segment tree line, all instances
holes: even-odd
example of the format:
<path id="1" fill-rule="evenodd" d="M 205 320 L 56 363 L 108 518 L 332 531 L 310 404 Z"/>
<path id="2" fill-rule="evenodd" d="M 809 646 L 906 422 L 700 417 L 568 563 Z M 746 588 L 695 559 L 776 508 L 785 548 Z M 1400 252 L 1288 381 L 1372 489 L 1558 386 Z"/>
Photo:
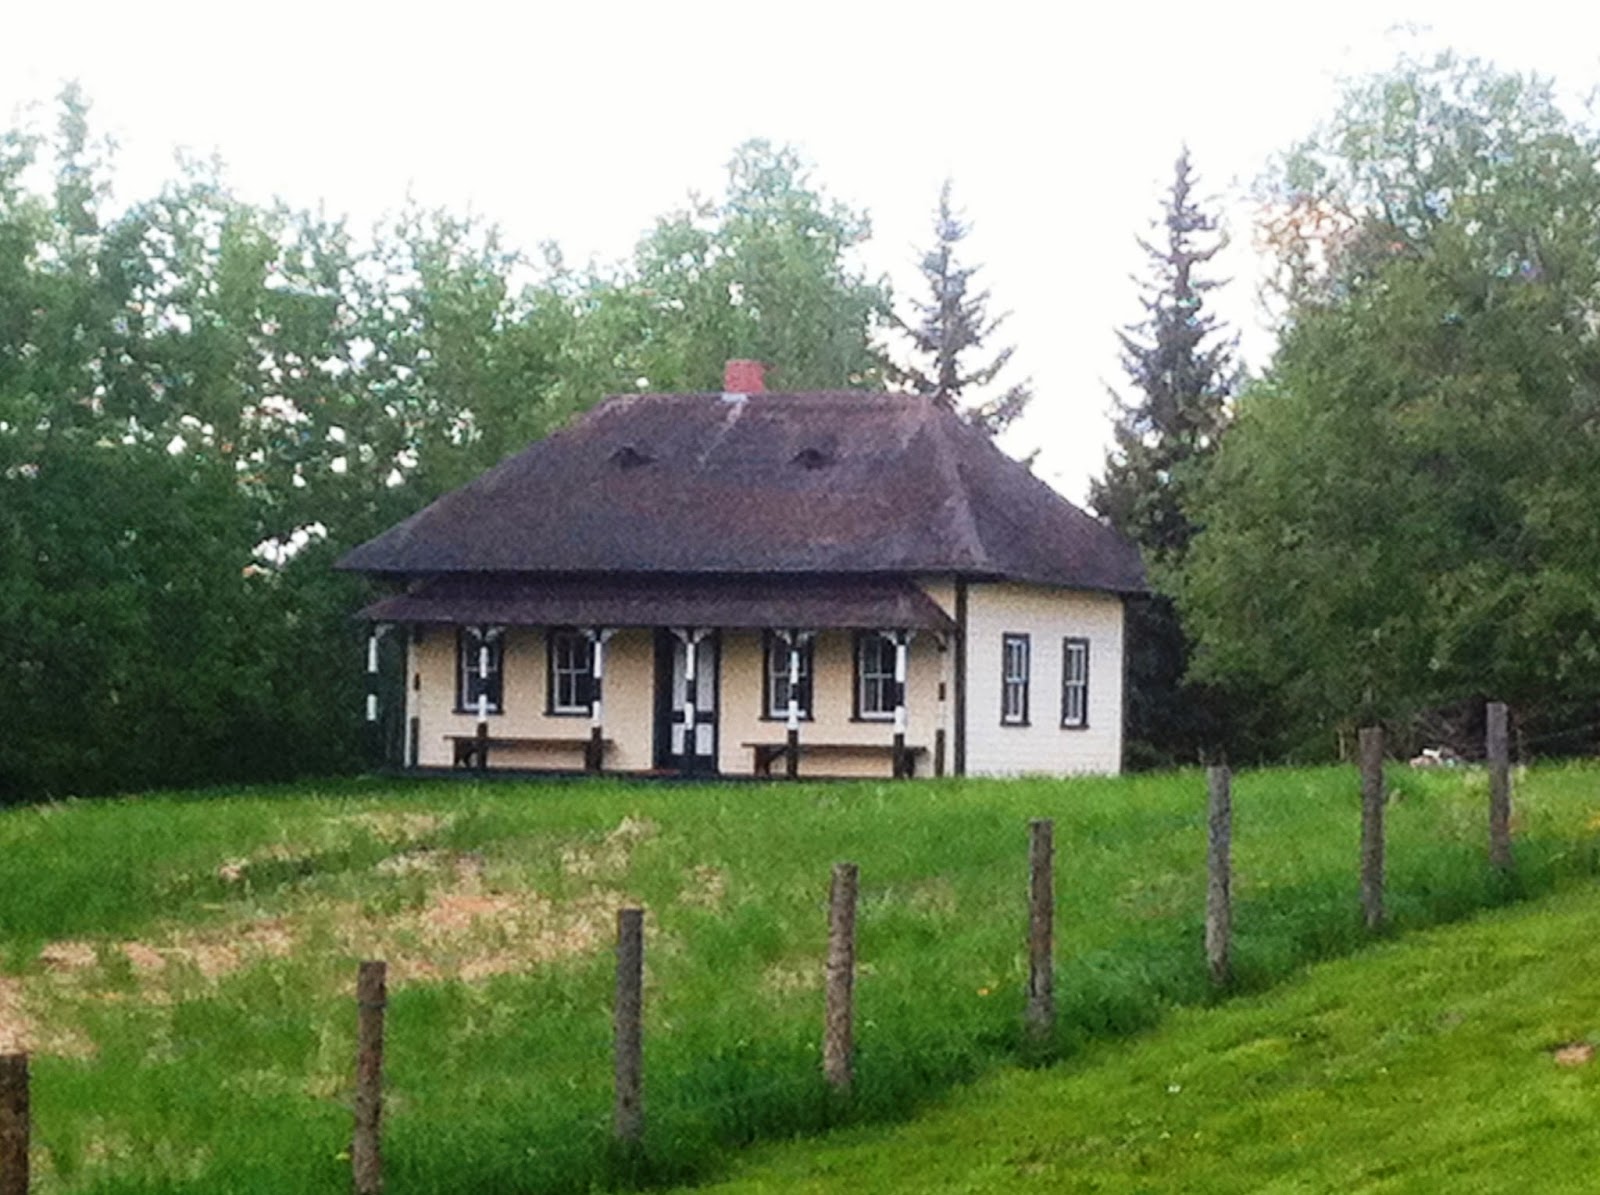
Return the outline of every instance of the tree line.
<path id="1" fill-rule="evenodd" d="M 946 403 L 990 431 L 1005 427 L 1029 402 L 961 243 L 970 229 L 945 188 L 921 269 L 925 297 L 903 303 L 858 264 L 869 218 L 814 183 L 794 151 L 757 141 L 737 149 L 723 191 L 661 215 L 626 260 L 571 267 L 554 246 L 519 253 L 486 222 L 410 205 L 375 227 L 235 194 L 215 163 L 186 160 L 157 194 L 112 206 L 113 161 L 77 88 L 66 88 L 48 130 L 29 125 L 0 134 L 0 726 L 0 799 L 346 771 L 363 765 L 357 610 L 365 583 L 330 569 L 336 556 L 615 391 L 713 389 L 727 358 L 761 357 L 784 387 L 895 387 Z M 1272 359 L 1248 378 L 1211 306 L 1222 230 L 1183 154 L 1149 237 L 1143 315 L 1124 331 L 1115 443 L 1090 505 L 1145 550 L 1154 594 L 1130 607 L 1130 763 L 1313 757 L 1335 750 L 1337 728 L 1381 718 L 1404 737 L 1444 737 L 1468 727 L 1486 694 L 1513 702 L 1525 731 L 1564 749 L 1589 745 L 1600 700 L 1596 427 L 1600 200 L 1597 131 L 1559 106 L 1549 82 L 1446 56 L 1354 82 L 1326 124 L 1269 166 L 1258 189 L 1280 335 Z"/>
<path id="2" fill-rule="evenodd" d="M 722 195 L 692 198 L 657 219 L 626 260 L 572 268 L 553 245 L 534 256 L 515 251 L 490 224 L 412 205 L 368 230 L 318 212 L 242 199 L 213 161 L 185 160 L 157 194 L 112 206 L 113 154 L 93 130 L 87 98 L 73 85 L 59 95 L 52 128 L 29 123 L 0 134 L 0 727 L 0 800 L 346 771 L 362 766 L 360 634 L 350 617 L 368 595 L 363 581 L 331 570 L 337 556 L 613 392 L 715 389 L 728 358 L 759 357 L 786 388 L 884 387 L 893 374 L 885 340 L 895 329 L 888 285 L 856 263 L 869 219 L 814 185 L 794 151 L 755 140 L 736 150 Z M 929 349 L 927 377 L 898 374 L 899 384 L 964 410 L 974 346 L 957 333 Z M 943 298 L 986 329 L 985 301 L 946 256 Z M 1003 409 L 971 413 L 996 427 L 1021 406 L 1014 394 Z M 965 231 L 954 223 L 940 234 L 953 244 Z"/>
<path id="3" fill-rule="evenodd" d="M 1133 612 L 1131 733 L 1141 757 L 1162 762 L 1231 754 L 1253 760 L 1326 757 L 1361 724 L 1383 721 L 1401 743 L 1479 743 L 1486 697 L 1512 704 L 1526 745 L 1542 752 L 1592 751 L 1600 720 L 1600 131 L 1558 104 L 1553 83 L 1445 54 L 1352 82 L 1328 121 L 1269 167 L 1257 190 L 1274 271 L 1266 295 L 1280 316 L 1276 352 L 1257 377 L 1238 378 L 1226 334 L 1203 309 L 1216 228 L 1192 205 L 1185 159 L 1164 209 L 1163 239 L 1153 242 L 1146 317 L 1123 340 L 1132 396 L 1120 411 L 1116 449 L 1094 494 L 1096 509 L 1144 546 L 1157 594 Z"/>

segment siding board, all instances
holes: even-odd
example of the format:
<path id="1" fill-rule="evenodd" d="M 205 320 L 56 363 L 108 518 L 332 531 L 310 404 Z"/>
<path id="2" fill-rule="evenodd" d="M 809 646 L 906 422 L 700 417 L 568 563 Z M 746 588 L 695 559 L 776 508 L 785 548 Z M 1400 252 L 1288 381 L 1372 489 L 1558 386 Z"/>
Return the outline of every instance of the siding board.
<path id="1" fill-rule="evenodd" d="M 1120 770 L 1122 742 L 1123 612 L 1121 599 L 1108 595 L 1012 583 L 971 583 L 968 593 L 966 768 L 970 775 L 1001 775 L 1093 773 L 1114 774 Z M 1000 724 L 1003 635 L 1029 634 L 1032 646 L 1030 666 L 1030 702 L 1034 716 L 1029 726 Z M 1066 729 L 1059 725 L 1063 671 L 1062 642 L 1070 636 L 1089 640 L 1089 677 L 1088 726 Z"/>

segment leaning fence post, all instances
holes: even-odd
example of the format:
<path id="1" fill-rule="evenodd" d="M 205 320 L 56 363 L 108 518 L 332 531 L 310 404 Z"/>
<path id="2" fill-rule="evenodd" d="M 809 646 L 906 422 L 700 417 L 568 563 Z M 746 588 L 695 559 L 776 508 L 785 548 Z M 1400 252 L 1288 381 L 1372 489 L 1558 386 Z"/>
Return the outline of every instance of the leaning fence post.
<path id="1" fill-rule="evenodd" d="M 28 1195 L 30 1179 L 29 1169 L 30 1127 L 28 1055 L 24 1053 L 0 1055 L 0 1195 Z"/>
<path id="2" fill-rule="evenodd" d="M 616 979 L 614 1017 L 615 1079 L 614 1130 L 617 1139 L 629 1146 L 638 1146 L 643 1140 L 644 1116 L 642 1096 L 643 1052 L 643 908 L 622 908 L 617 913 Z"/>
<path id="3" fill-rule="evenodd" d="M 1489 806 L 1489 859 L 1491 866 L 1500 871 L 1509 871 L 1513 864 L 1510 827 L 1511 807 L 1511 780 L 1510 773 L 1507 706 L 1502 702 L 1489 702 L 1486 708 L 1486 750 L 1489 772 L 1490 801 Z"/>
<path id="4" fill-rule="evenodd" d="M 1381 727 L 1362 727 L 1359 733 L 1359 756 L 1362 810 L 1360 887 L 1365 927 L 1370 931 L 1380 929 L 1385 917 L 1385 833 L 1384 736 Z"/>
<path id="5" fill-rule="evenodd" d="M 1048 1041 L 1054 1032 L 1055 1014 L 1053 991 L 1053 939 L 1054 917 L 1053 852 L 1053 820 L 1036 819 L 1029 822 L 1030 833 L 1029 968 L 1026 1019 L 1029 1036 L 1036 1044 Z"/>
<path id="6" fill-rule="evenodd" d="M 379 1195 L 383 1188 L 381 1147 L 382 1076 L 386 995 L 386 963 L 379 961 L 362 961 L 357 970 L 358 1037 L 356 1083 L 354 1106 L 355 1122 L 351 1153 L 353 1185 L 356 1195 Z"/>
<path id="7" fill-rule="evenodd" d="M 825 1017 L 823 1051 L 823 1069 L 826 1082 L 837 1092 L 848 1093 L 853 1077 L 854 982 L 856 951 L 855 932 L 860 870 L 855 863 L 842 862 L 834 865 L 830 889 L 829 932 L 825 974 Z"/>
<path id="8" fill-rule="evenodd" d="M 1207 852 L 1208 878 L 1205 921 L 1205 946 L 1211 982 L 1218 987 L 1226 986 L 1231 976 L 1230 949 L 1231 939 L 1231 772 L 1225 765 L 1208 768 L 1208 848 Z"/>

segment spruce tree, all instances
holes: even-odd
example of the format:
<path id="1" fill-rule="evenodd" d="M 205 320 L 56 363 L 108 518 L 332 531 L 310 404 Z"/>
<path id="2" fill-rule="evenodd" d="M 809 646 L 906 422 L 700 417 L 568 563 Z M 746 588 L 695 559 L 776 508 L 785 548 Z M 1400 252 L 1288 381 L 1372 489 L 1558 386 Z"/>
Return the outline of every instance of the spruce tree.
<path id="1" fill-rule="evenodd" d="M 1120 331 L 1121 359 L 1131 385 L 1128 399 L 1116 394 L 1115 444 L 1102 477 L 1092 484 L 1090 501 L 1095 510 L 1142 549 L 1154 591 L 1149 599 L 1129 606 L 1128 737 L 1132 764 L 1192 760 L 1214 746 L 1223 731 L 1215 715 L 1215 697 L 1183 682 L 1191 649 L 1169 594 L 1196 530 L 1186 507 L 1227 423 L 1229 397 L 1237 382 L 1236 341 L 1205 308 L 1206 296 L 1221 283 L 1201 274 L 1225 243 L 1216 218 L 1201 207 L 1194 194 L 1195 179 L 1187 147 L 1178 158 L 1154 239 L 1138 241 L 1150 260 L 1143 288 L 1144 318 Z"/>
<path id="2" fill-rule="evenodd" d="M 934 225 L 935 243 L 923 256 L 919 267 L 928 285 L 930 300 L 910 300 L 916 316 L 911 322 L 896 317 L 895 323 L 910 338 L 919 363 L 897 369 L 894 376 L 911 390 L 944 405 L 993 434 L 1004 429 L 1021 414 L 1033 395 L 1027 379 L 994 393 L 985 394 L 1013 357 L 1014 345 L 1000 349 L 983 365 L 968 365 L 970 355 L 983 349 L 1007 316 L 988 316 L 989 290 L 973 290 L 972 281 L 980 267 L 960 264 L 956 249 L 972 229 L 952 207 L 952 183 L 947 178 L 941 189 Z"/>

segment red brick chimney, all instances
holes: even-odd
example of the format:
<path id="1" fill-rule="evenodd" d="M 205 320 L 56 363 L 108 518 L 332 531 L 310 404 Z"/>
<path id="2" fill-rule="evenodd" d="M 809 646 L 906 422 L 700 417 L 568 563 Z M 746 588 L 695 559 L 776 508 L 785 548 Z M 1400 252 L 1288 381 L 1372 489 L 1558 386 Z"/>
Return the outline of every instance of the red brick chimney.
<path id="1" fill-rule="evenodd" d="M 765 366 L 761 361 L 745 359 L 734 359 L 726 362 L 724 376 L 724 392 L 735 394 L 759 394 L 765 391 L 764 376 Z"/>

